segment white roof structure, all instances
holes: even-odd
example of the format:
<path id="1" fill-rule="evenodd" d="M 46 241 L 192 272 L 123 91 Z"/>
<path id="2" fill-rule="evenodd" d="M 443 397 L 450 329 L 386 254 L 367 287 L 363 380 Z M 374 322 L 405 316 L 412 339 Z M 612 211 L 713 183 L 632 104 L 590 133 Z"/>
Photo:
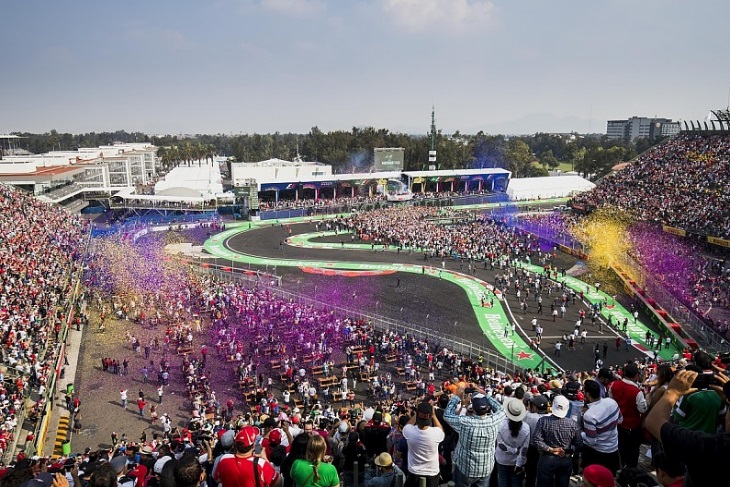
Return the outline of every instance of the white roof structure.
<path id="1" fill-rule="evenodd" d="M 565 197 L 578 193 L 587 191 L 595 187 L 595 184 L 577 175 L 563 175 L 561 176 L 525 178 L 512 178 L 507 189 L 507 193 L 511 201 L 529 200 Z"/>
<path id="2" fill-rule="evenodd" d="M 164 179 L 155 184 L 155 195 L 161 196 L 182 197 L 205 197 L 215 195 L 223 192 L 220 170 L 218 165 L 201 164 L 200 166 L 195 165 L 191 166 L 180 166 L 175 168 L 166 175 Z"/>

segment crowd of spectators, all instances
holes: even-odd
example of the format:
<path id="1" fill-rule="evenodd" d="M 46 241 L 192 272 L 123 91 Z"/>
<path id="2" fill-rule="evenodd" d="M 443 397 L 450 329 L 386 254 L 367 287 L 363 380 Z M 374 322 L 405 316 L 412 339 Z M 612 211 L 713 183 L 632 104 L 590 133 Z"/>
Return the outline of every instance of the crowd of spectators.
<path id="1" fill-rule="evenodd" d="M 115 437 L 112 449 L 92 450 L 52 461 L 42 458 L 21 458 L 5 472 L 0 485 L 18 485 L 33 478 L 66 481 L 79 486 L 196 486 L 201 483 L 225 487 L 256 484 L 254 473 L 258 468 L 259 485 L 277 487 L 284 485 L 301 487 L 351 485 L 386 487 L 396 483 L 396 476 L 404 476 L 405 486 L 436 485 L 453 480 L 458 487 L 495 484 L 521 487 L 550 486 L 568 487 L 570 479 L 583 479 L 584 485 L 601 487 L 645 485 L 710 485 L 723 474 L 723 460 L 730 451 L 728 396 L 730 390 L 722 359 L 699 351 L 682 358 L 676 367 L 645 359 L 595 371 L 576 373 L 521 371 L 508 375 L 482 366 L 479 361 L 453 356 L 450 365 L 442 370 L 435 389 L 418 395 L 327 406 L 328 414 L 317 413 L 317 404 L 301 407 L 286 403 L 249 408 L 240 412 L 211 400 L 206 407 L 195 411 L 186 427 L 173 427 L 137 441 Z M 366 339 L 358 333 L 352 333 L 347 344 L 375 343 L 375 336 Z M 423 349 L 423 365 L 446 357 Z M 639 461 L 643 443 L 652 468 Z"/>
<path id="2" fill-rule="evenodd" d="M 636 213 L 642 220 L 656 222 L 724 239 L 730 238 L 730 189 L 726 183 L 730 178 L 730 139 L 728 135 L 684 134 L 674 137 L 665 143 L 644 153 L 621 170 L 604 178 L 593 190 L 575 197 L 573 203 L 598 206 L 611 205 Z"/>
<path id="3" fill-rule="evenodd" d="M 373 205 L 377 203 L 384 203 L 387 199 L 385 194 L 378 193 L 372 196 L 339 196 L 336 198 L 321 197 L 317 199 L 311 198 L 300 198 L 295 200 L 285 199 L 280 199 L 279 201 L 263 200 L 259 200 L 259 206 L 262 211 L 271 211 L 292 209 L 313 208 L 338 208 L 343 207 L 356 208 L 368 205 Z M 447 191 L 435 192 L 431 191 L 423 192 L 416 192 L 412 193 L 412 200 L 446 199 L 450 199 L 469 196 L 493 194 L 488 191 Z"/>
<path id="4" fill-rule="evenodd" d="M 348 216 L 335 218 L 324 223 L 329 227 L 343 232 L 351 232 L 359 238 L 377 245 L 392 245 L 398 247 L 399 251 L 423 252 L 425 257 L 444 258 L 454 257 L 476 262 L 495 262 L 503 260 L 522 259 L 535 252 L 542 253 L 537 241 L 513 228 L 490 219 L 478 219 L 458 214 L 451 208 L 421 207 L 391 207 Z"/>
<path id="5" fill-rule="evenodd" d="M 0 325 L 2 329 L 2 364 L 0 368 L 0 455 L 4 454 L 13 438 L 19 415 L 32 391 L 37 392 L 27 414 L 36 419 L 44 407 L 43 398 L 50 371 L 54 371 L 59 347 L 55 346 L 68 313 L 72 270 L 82 251 L 84 237 L 88 235 L 83 221 L 6 185 L 0 183 L 0 299 Z"/>
<path id="6" fill-rule="evenodd" d="M 428 486 L 454 478 L 459 487 L 497 476 L 508 485 L 562 485 L 583 467 L 587 485 L 601 486 L 607 470 L 612 480 L 620 466 L 620 476 L 643 475 L 632 470 L 637 464 L 643 414 L 653 405 L 679 402 L 673 423 L 649 421 L 646 427 L 665 445 L 664 452 L 657 451 L 657 475 L 675 482 L 686 473 L 678 460 L 686 461 L 689 485 L 700 485 L 707 471 L 700 472 L 694 452 L 679 451 L 675 444 L 681 440 L 702 447 L 721 424 L 705 407 L 728 401 L 719 385 L 725 382 L 721 360 L 696 354 L 686 370 L 698 367 L 707 377 L 711 364 L 717 368 L 713 381 L 694 396 L 684 372 L 672 383 L 665 369 L 647 359 L 621 367 L 573 374 L 525 371 L 509 375 L 489 369 L 480 358 L 463 357 L 412 336 L 374 330 L 369 323 L 342 318 L 321 307 L 280 299 L 264 287 L 250 287 L 195 274 L 154 292 L 110 295 L 110 269 L 91 268 L 86 281 L 94 288 L 86 297 L 102 314 L 135 321 L 146 329 L 162 331 L 160 336 L 128 337 L 133 352 L 144 350 L 145 370 L 151 349 L 163 351 L 163 359 L 149 363 L 151 376 L 157 375 L 160 405 L 169 380 L 184 380 L 189 398 L 190 422 L 176 429 L 163 414 L 156 435 L 133 443 L 124 438 L 109 450 L 90 451 L 58 462 L 21 458 L 0 482 L 48 478 L 47 471 L 66 472 L 54 480 L 82 485 L 197 485 L 207 478 L 210 485 L 255 485 L 254 476 L 241 482 L 230 480 L 237 463 L 256 454 L 263 459 L 245 464 L 260 465 L 264 485 L 332 486 L 365 482 L 374 487 L 387 487 L 402 472 L 410 486 L 425 478 Z M 84 224 L 1 185 L 0 202 L 11 211 L 0 215 L 3 346 L 4 363 L 23 372 L 16 384 L 16 396 L 29 387 L 41 386 L 53 357 L 39 357 L 43 344 L 59 329 L 70 267 L 79 256 Z M 544 261 L 550 257 L 530 238 L 495 222 L 456 221 L 438 226 L 430 219 L 454 217 L 450 211 L 413 207 L 381 210 L 325 222 L 338 230 L 354 231 L 360 238 L 441 259 L 455 256 L 492 263 L 533 255 Z M 215 384 L 233 380 L 244 393 L 245 403 L 215 396 Z M 714 459 L 728 452 L 727 436 L 719 436 L 712 442 Z M 211 366 L 205 333 L 215 335 L 216 367 Z M 470 423 L 483 427 L 484 416 L 490 418 L 483 437 L 475 438 Z M 608 433 L 602 422 L 619 408 L 618 419 Z M 705 434 L 689 434 L 699 422 Z M 466 442 L 478 442 L 479 448 L 465 447 Z M 506 289 L 513 277 L 504 275 Z M 314 479 L 301 471 L 314 471 Z"/>
<path id="7" fill-rule="evenodd" d="M 730 268 L 727 263 L 727 252 L 709 245 L 703 247 L 687 239 L 679 239 L 662 231 L 657 224 L 638 223 L 629 228 L 628 237 L 633 243 L 628 255 L 645 269 L 646 277 L 645 283 L 651 294 L 657 293 L 656 285 L 669 292 L 674 298 L 693 311 L 708 325 L 727 338 L 730 330 Z M 514 224 L 519 228 L 554 242 L 571 245 L 575 229 L 582 224 L 584 217 L 565 212 L 519 215 Z M 661 303 L 668 308 L 674 308 L 668 304 Z"/>
<path id="8" fill-rule="evenodd" d="M 311 198 L 301 198 L 296 200 L 282 199 L 278 201 L 259 200 L 259 208 L 263 211 L 270 211 L 294 209 L 309 208 L 348 207 L 358 207 L 364 205 L 379 203 L 387 200 L 383 194 L 377 194 L 371 197 L 369 196 L 353 196 L 355 197 L 342 196 L 335 198 L 321 198 L 317 199 Z"/>

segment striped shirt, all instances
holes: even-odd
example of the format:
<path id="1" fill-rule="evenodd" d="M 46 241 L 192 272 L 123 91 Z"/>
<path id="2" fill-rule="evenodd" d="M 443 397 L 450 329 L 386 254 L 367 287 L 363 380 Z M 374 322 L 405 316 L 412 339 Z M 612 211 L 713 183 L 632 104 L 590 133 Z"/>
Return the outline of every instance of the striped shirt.
<path id="1" fill-rule="evenodd" d="M 444 412 L 444 418 L 459 435 L 458 441 L 454 454 L 454 463 L 465 477 L 480 478 L 488 476 L 492 471 L 495 461 L 494 457 L 497 433 L 500 426 L 505 420 L 506 416 L 503 410 L 502 405 L 491 397 L 487 396 L 488 401 L 492 409 L 492 413 L 480 416 L 474 415 L 459 416 L 456 412 L 456 408 L 461 400 L 455 394 L 450 400 Z"/>
<path id="2" fill-rule="evenodd" d="M 620 409 L 616 401 L 610 398 L 605 398 L 588 404 L 588 409 L 583 416 L 583 431 L 581 435 L 585 445 L 601 453 L 611 453 L 618 450 L 618 435 L 617 426 L 623 419 Z"/>

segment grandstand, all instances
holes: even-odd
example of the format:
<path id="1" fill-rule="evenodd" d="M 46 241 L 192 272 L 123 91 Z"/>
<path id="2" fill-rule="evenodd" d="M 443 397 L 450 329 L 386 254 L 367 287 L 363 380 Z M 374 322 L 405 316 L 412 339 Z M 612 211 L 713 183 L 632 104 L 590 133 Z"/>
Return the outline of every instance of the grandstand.
<path id="1" fill-rule="evenodd" d="M 729 341 L 728 300 L 730 293 L 730 276 L 728 265 L 730 242 L 730 189 L 726 183 L 730 178 L 730 134 L 711 130 L 695 130 L 687 131 L 644 153 L 601 181 L 596 188 L 573 198 L 569 205 L 579 213 L 588 213 L 600 207 L 616 207 L 627 211 L 640 220 L 661 225 L 664 231 L 681 239 L 689 245 L 695 245 L 695 253 L 704 256 L 704 263 L 685 270 L 685 274 L 693 273 L 696 283 L 693 290 L 670 289 L 672 277 L 645 272 L 643 278 L 646 288 L 680 319 L 689 332 L 702 346 L 717 350 L 726 350 Z M 630 267 L 641 268 L 642 263 L 631 261 Z"/>

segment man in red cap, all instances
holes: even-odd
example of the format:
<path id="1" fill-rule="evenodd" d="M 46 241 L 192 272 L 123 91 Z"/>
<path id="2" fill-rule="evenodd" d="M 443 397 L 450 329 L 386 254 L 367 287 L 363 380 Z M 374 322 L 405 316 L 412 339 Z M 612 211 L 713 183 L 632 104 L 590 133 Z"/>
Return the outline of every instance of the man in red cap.
<path id="1" fill-rule="evenodd" d="M 580 487 L 615 487 L 614 477 L 611 471 L 602 465 L 594 464 L 586 467 L 583 471 L 583 481 Z"/>
<path id="2" fill-rule="evenodd" d="M 223 487 L 280 487 L 284 484 L 281 476 L 265 458 L 265 454 L 261 456 L 254 455 L 254 448 L 259 431 L 256 427 L 246 426 L 236 434 L 235 443 L 235 454 L 229 457 L 221 459 L 214 473 L 214 478 Z"/>

